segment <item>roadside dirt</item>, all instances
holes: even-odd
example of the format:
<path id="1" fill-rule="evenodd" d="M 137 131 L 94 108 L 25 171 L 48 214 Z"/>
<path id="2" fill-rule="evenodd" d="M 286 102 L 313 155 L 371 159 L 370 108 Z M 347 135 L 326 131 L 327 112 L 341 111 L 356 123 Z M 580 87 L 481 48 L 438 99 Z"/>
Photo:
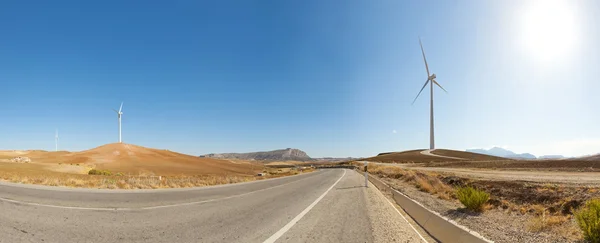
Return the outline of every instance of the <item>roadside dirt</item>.
<path id="1" fill-rule="evenodd" d="M 538 170 L 500 170 L 469 168 L 458 168 L 436 167 L 427 167 L 423 164 L 418 165 L 400 164 L 386 164 L 380 163 L 381 165 L 396 166 L 406 169 L 435 172 L 475 179 L 480 179 L 496 181 L 518 181 L 544 183 L 556 183 L 565 184 L 568 186 L 583 186 L 587 185 L 592 186 L 600 186 L 600 172 L 565 172 Z"/>
<path id="2" fill-rule="evenodd" d="M 495 242 L 581 242 L 581 236 L 573 219 L 569 216 L 561 216 L 567 219 L 558 225 L 542 230 L 531 230 L 530 226 L 539 216 L 539 211 L 534 210 L 536 202 L 549 203 L 541 208 L 549 213 L 554 208 L 554 215 L 562 215 L 563 211 L 569 214 L 573 208 L 585 200 L 584 196 L 577 199 L 570 198 L 585 194 L 575 190 L 568 190 L 557 188 L 562 193 L 556 196 L 550 191 L 546 194 L 537 192 L 544 186 L 531 187 L 525 184 L 502 183 L 487 181 L 474 181 L 464 178 L 440 176 L 445 183 L 456 185 L 471 185 L 491 192 L 490 204 L 484 213 L 479 214 L 467 212 L 456 198 L 444 199 L 418 189 L 412 184 L 397 178 L 384 177 L 378 176 L 384 182 L 430 209 L 474 231 Z M 569 199 L 561 202 L 563 196 Z"/>
<path id="3" fill-rule="evenodd" d="M 490 160 L 486 161 L 463 161 L 453 162 L 454 161 L 443 162 L 423 163 L 426 167 L 439 167 L 462 168 L 500 169 L 517 170 L 538 170 L 559 171 L 563 172 L 566 171 L 591 172 L 600 172 L 600 161 L 570 160 Z"/>

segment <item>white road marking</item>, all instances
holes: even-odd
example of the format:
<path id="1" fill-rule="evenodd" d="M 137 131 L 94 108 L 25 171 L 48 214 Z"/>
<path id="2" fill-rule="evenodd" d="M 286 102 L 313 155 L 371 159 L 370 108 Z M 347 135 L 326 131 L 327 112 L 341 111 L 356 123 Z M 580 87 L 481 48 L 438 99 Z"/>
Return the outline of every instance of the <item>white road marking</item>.
<path id="1" fill-rule="evenodd" d="M 283 186 L 289 184 L 301 181 L 313 177 L 312 175 L 308 177 L 275 186 L 261 189 L 241 194 L 234 195 L 226 197 L 192 202 L 175 204 L 167 205 L 154 206 L 135 208 L 103 208 L 87 207 L 65 206 L 54 205 L 20 201 L 11 199 L 5 198 L 0 197 L 0 201 L 3 201 L 17 204 L 33 206 L 37 206 L 54 208 L 65 209 L 87 210 L 102 211 L 123 211 L 146 210 L 183 206 L 200 204 L 217 201 L 229 199 L 243 196 Z"/>
<path id="2" fill-rule="evenodd" d="M 416 229 L 404 216 L 390 200 L 384 195 L 383 195 L 379 189 L 373 185 L 372 189 L 373 188 L 375 188 L 375 189 L 382 197 L 386 199 L 386 200 L 394 209 L 406 222 L 419 236 L 423 241 L 424 242 L 428 243 L 428 242 Z"/>
<path id="3" fill-rule="evenodd" d="M 281 229 L 274 234 L 263 242 L 264 243 L 274 243 L 278 239 L 290 229 L 312 209 L 321 199 L 325 197 L 328 192 L 345 176 L 346 172 L 346 170 L 344 170 L 344 172 L 342 176 L 329 188 L 318 198 L 311 204 Z"/>

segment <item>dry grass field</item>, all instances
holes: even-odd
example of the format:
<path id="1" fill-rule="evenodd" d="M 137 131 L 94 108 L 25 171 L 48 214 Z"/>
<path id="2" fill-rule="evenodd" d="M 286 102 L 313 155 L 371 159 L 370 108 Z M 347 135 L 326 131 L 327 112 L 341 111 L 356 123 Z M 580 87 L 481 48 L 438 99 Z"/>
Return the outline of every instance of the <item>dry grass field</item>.
<path id="1" fill-rule="evenodd" d="M 437 149 L 433 151 L 430 153 L 437 155 L 453 157 L 462 158 L 465 160 L 474 161 L 486 161 L 503 160 L 505 161 L 510 159 L 488 155 L 481 154 L 462 151 L 451 150 L 445 149 Z"/>
<path id="2" fill-rule="evenodd" d="M 514 242 L 514 238 L 524 242 L 578 242 L 582 241 L 582 235 L 575 222 L 573 213 L 587 201 L 596 198 L 600 198 L 600 186 L 581 186 L 565 185 L 557 183 L 536 183 L 520 181 L 496 181 L 458 177 L 457 176 L 427 171 L 422 171 L 385 165 L 371 164 L 369 168 L 369 172 L 431 209 L 447 217 L 460 221 L 465 225 L 485 235 L 496 242 Z M 490 194 L 490 199 L 485 206 L 485 212 L 474 215 L 465 211 L 456 198 L 456 189 L 466 186 L 474 187 Z M 499 225 L 498 222 L 511 222 Z"/>
<path id="3" fill-rule="evenodd" d="M 505 170 L 533 170 L 540 171 L 538 170 L 551 171 L 590 171 L 588 172 L 600 171 L 600 160 L 595 161 L 585 160 L 495 160 L 493 161 L 456 161 L 432 163 L 425 164 L 422 166 L 433 167 L 464 168 L 492 169 Z"/>
<path id="4" fill-rule="evenodd" d="M 107 170 L 116 173 L 139 175 L 154 175 L 173 176 L 206 174 L 219 175 L 248 175 L 261 170 L 259 164 L 245 161 L 233 161 L 204 158 L 163 150 L 149 148 L 128 144 L 112 143 L 88 150 L 79 152 L 51 152 L 35 150 L 27 151 L 0 151 L 0 162 L 9 162 L 10 158 L 21 157 L 26 157 L 31 160 L 30 164 L 35 164 L 41 169 L 50 171 L 85 174 L 91 169 Z"/>
<path id="5" fill-rule="evenodd" d="M 369 164 L 369 171 L 397 189 L 441 214 L 458 221 L 497 242 L 582 242 L 582 234 L 574 220 L 574 212 L 591 199 L 600 198 L 600 161 L 588 160 L 513 160 L 452 150 L 434 150 L 433 154 L 445 156 L 465 158 L 461 160 L 434 157 L 420 154 L 421 149 L 375 156 L 366 160 L 381 162 Z M 456 188 L 472 187 L 486 192 L 491 196 L 485 207 L 485 213 L 473 215 L 466 213 L 456 198 Z M 354 162 L 359 167 L 362 163 Z M 396 163 L 389 166 L 385 163 Z"/>
<path id="6" fill-rule="evenodd" d="M 285 171 L 266 167 L 261 163 L 239 160 L 223 160 L 199 157 L 163 150 L 149 148 L 128 144 L 108 144 L 92 149 L 79 152 L 68 152 L 64 151 L 52 152 L 36 150 L 22 151 L 0 151 L 0 179 L 13 182 L 57 186 L 100 188 L 162 188 L 189 187 L 241 182 L 289 175 L 307 172 L 307 170 L 302 171 L 286 169 Z M 99 171 L 103 175 L 88 175 L 89 170 Z M 260 172 L 265 172 L 267 176 L 256 176 Z M 18 160 L 24 158 L 28 160 Z"/>
<path id="7" fill-rule="evenodd" d="M 389 163 L 419 163 L 440 162 L 463 161 L 463 160 L 444 158 L 425 155 L 421 154 L 422 150 L 409 150 L 411 151 L 396 152 L 381 154 L 377 156 L 372 157 L 363 159 L 363 160 L 376 162 Z M 461 158 L 468 161 L 483 160 L 506 160 L 508 159 L 498 157 L 466 152 L 452 150 L 436 149 L 431 153 L 437 155 Z"/>

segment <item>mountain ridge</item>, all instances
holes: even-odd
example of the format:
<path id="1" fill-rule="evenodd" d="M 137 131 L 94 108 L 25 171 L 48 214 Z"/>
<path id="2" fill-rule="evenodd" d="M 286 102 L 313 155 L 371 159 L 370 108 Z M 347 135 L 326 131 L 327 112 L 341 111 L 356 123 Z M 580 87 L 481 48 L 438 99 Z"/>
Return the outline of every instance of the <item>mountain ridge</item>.
<path id="1" fill-rule="evenodd" d="M 494 156 L 509 158 L 514 159 L 536 159 L 538 158 L 534 155 L 529 153 L 522 153 L 518 154 L 512 151 L 498 147 L 492 147 L 494 148 L 486 149 L 467 149 L 464 151 L 469 152 L 476 153 Z"/>
<path id="2" fill-rule="evenodd" d="M 283 149 L 268 151 L 264 151 L 244 153 L 212 153 L 199 156 L 202 157 L 213 158 L 228 159 L 258 160 L 271 161 L 284 160 L 307 161 L 314 160 L 303 151 L 298 149 L 292 148 Z"/>

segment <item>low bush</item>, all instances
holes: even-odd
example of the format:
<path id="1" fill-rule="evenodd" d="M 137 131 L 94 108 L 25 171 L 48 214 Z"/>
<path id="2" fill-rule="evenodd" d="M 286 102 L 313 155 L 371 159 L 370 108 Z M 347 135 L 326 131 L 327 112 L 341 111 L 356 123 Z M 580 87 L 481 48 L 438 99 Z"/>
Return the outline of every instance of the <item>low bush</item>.
<path id="1" fill-rule="evenodd" d="M 577 222 L 583 234 L 586 241 L 595 243 L 600 242 L 600 199 L 592 199 L 585 204 L 581 209 L 577 210 L 574 214 Z"/>
<path id="2" fill-rule="evenodd" d="M 489 194 L 484 191 L 476 189 L 472 187 L 463 187 L 457 189 L 456 194 L 458 199 L 467 209 L 475 212 L 479 212 L 483 211 L 485 203 L 489 200 Z"/>
<path id="3" fill-rule="evenodd" d="M 97 169 L 92 169 L 87 173 L 90 175 L 105 175 L 109 176 L 113 174 L 109 171 L 95 170 Z"/>

